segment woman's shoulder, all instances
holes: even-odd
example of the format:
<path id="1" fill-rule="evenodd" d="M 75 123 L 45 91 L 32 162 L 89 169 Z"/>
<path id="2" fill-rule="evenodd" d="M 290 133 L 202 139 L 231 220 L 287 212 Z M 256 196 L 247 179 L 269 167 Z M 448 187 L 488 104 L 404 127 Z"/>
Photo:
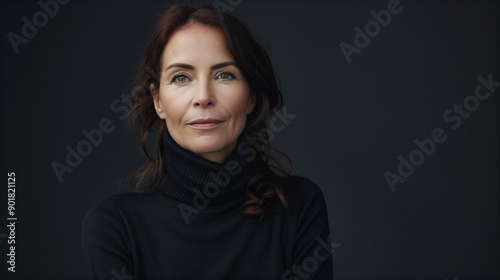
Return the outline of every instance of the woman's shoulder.
<path id="1" fill-rule="evenodd" d="M 300 216 L 305 215 L 309 215 L 313 213 L 318 213 L 325 212 L 327 207 L 324 194 L 321 188 L 313 181 L 306 177 L 293 175 L 295 176 L 289 176 L 289 182 L 284 191 L 285 198 L 286 198 L 292 212 Z"/>
<path id="2" fill-rule="evenodd" d="M 148 193 L 141 193 L 127 192 L 119 193 L 110 195 L 102 199 L 93 205 L 91 207 L 89 210 L 98 209 L 102 209 L 119 206 L 123 206 L 136 204 L 145 199 L 149 196 Z"/>
<path id="3" fill-rule="evenodd" d="M 312 201 L 324 200 L 324 196 L 323 192 L 319 186 L 314 182 L 308 178 L 301 176 L 293 175 L 289 177 L 289 183 L 285 191 L 291 198 L 300 198 L 303 200 L 314 200 Z"/>
<path id="4" fill-rule="evenodd" d="M 114 194 L 107 197 L 99 201 L 91 206 L 87 211 L 84 217 L 84 223 L 92 223 L 97 220 L 110 219 L 121 220 L 123 213 L 135 208 L 140 207 L 143 205 L 147 205 L 151 198 L 151 196 L 147 193 L 142 193 L 126 192 L 124 193 Z"/>
<path id="5" fill-rule="evenodd" d="M 297 236 L 304 236 L 305 231 L 314 240 L 315 237 L 328 232 L 328 209 L 322 189 L 317 184 L 307 177 L 299 176 L 289 176 L 287 185 L 284 190 L 284 194 L 289 207 L 287 209 L 277 198 L 278 203 L 274 204 L 278 209 L 276 218 L 281 219 L 285 218 L 288 229 L 295 231 Z M 274 216 L 270 216 L 270 220 L 274 222 Z"/>

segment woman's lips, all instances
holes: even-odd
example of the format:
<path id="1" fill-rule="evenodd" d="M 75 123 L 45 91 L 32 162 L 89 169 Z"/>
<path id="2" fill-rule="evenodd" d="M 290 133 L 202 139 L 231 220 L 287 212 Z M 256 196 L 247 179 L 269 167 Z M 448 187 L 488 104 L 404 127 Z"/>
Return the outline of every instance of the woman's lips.
<path id="1" fill-rule="evenodd" d="M 197 129 L 211 129 L 216 127 L 220 125 L 223 121 L 215 119 L 199 119 L 187 124 L 190 126 Z"/>

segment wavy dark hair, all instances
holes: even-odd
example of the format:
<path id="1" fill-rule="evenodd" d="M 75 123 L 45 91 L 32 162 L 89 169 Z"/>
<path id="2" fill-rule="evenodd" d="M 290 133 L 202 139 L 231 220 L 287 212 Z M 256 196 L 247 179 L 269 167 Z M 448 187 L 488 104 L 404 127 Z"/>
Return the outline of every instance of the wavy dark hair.
<path id="1" fill-rule="evenodd" d="M 257 154 L 254 161 L 254 174 L 249 183 L 246 191 L 249 198 L 243 205 L 243 212 L 250 215 L 260 215 L 259 221 L 264 215 L 264 204 L 270 200 L 278 197 L 284 206 L 289 209 L 289 205 L 284 195 L 284 189 L 287 184 L 289 174 L 271 153 L 277 152 L 283 155 L 290 161 L 288 157 L 271 146 L 266 123 L 266 119 L 281 108 L 284 103 L 272 65 L 267 53 L 257 42 L 244 23 L 230 14 L 206 6 L 198 8 L 185 5 L 175 5 L 166 10 L 159 19 L 147 47 L 145 56 L 139 69 L 133 90 L 131 95 L 132 107 L 128 115 L 128 123 L 138 135 L 141 149 L 147 159 L 146 163 L 136 171 L 131 180 L 131 187 L 133 191 L 141 193 L 149 191 L 162 181 L 165 176 L 163 169 L 164 156 L 163 135 L 166 129 L 166 122 L 157 116 L 153 103 L 153 97 L 148 85 L 152 84 L 158 89 L 161 72 L 160 66 L 162 53 L 169 39 L 174 32 L 191 23 L 196 23 L 215 28 L 223 33 L 229 49 L 236 63 L 248 82 L 251 90 L 256 93 L 256 104 L 252 113 L 248 116 L 244 131 L 246 140 L 254 146 Z M 156 150 L 150 155 L 147 149 L 147 143 L 151 133 L 156 134 Z M 136 128 L 140 123 L 140 129 Z"/>

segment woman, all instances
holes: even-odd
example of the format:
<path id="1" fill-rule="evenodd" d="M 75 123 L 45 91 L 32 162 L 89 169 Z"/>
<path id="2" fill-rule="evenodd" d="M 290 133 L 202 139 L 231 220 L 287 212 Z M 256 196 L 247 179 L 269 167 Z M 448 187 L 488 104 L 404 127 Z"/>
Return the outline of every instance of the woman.
<path id="1" fill-rule="evenodd" d="M 288 175 L 272 156 L 266 125 L 266 118 L 281 107 L 282 99 L 271 63 L 266 53 L 240 21 L 229 14 L 222 14 L 210 7 L 195 8 L 178 4 L 167 10 L 160 19 L 150 41 L 137 78 L 129 119 L 132 126 L 139 123 L 141 146 L 148 159 L 147 164 L 135 175 L 132 185 L 134 192 L 111 196 L 90 209 L 83 222 L 82 233 L 84 254 L 91 279 L 332 279 L 332 263 L 328 223 L 325 201 L 320 189 L 308 179 Z M 151 133 L 155 133 L 157 146 L 153 155 L 148 155 L 146 143 Z"/>

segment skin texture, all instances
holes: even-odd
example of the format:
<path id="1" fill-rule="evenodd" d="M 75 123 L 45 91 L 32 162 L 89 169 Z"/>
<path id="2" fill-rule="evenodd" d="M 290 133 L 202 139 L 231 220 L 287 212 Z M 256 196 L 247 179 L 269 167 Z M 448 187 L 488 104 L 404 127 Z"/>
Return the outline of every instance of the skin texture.
<path id="1" fill-rule="evenodd" d="M 195 23 L 192 23 L 175 32 L 169 40 L 162 53 L 161 64 L 162 72 L 158 90 L 151 83 L 150 88 L 153 95 L 154 105 L 158 116 L 166 121 L 167 129 L 174 140 L 182 147 L 206 159 L 216 162 L 222 163 L 236 146 L 238 137 L 244 129 L 247 116 L 253 111 L 255 104 L 255 95 L 251 93 L 248 83 L 237 66 L 227 46 L 223 34 L 217 29 Z M 201 124 L 192 123 L 200 119 L 214 119 L 218 121 Z"/>

